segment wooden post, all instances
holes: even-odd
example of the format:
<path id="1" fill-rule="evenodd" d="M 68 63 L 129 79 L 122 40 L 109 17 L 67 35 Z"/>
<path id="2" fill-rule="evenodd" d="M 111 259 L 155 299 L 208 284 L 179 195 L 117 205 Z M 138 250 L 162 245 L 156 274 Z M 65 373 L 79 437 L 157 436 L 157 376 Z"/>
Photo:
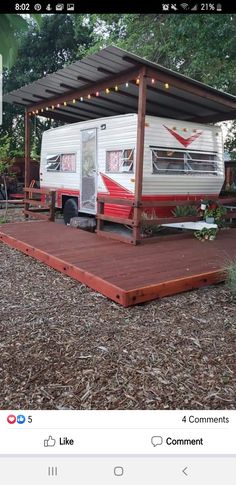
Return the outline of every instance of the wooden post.
<path id="1" fill-rule="evenodd" d="M 30 183 L 30 118 L 28 113 L 26 109 L 25 111 L 25 119 L 24 117 L 25 123 L 25 187 L 29 187 Z M 25 203 L 24 206 L 24 210 L 28 212 L 29 207 L 29 203 Z M 28 216 L 25 212 L 25 218 L 28 218 Z M 25 192 L 25 198 L 27 198 L 27 194 Z"/>
<path id="2" fill-rule="evenodd" d="M 101 202 L 99 199 L 97 202 L 97 215 L 100 216 L 98 215 L 103 215 L 104 213 L 104 202 Z M 104 221 L 98 218 L 97 221 L 97 232 L 102 231 L 103 229 L 103 227 Z"/>
<path id="3" fill-rule="evenodd" d="M 146 104 L 146 95 L 147 87 L 146 72 L 145 68 L 140 72 L 138 107 L 138 112 L 137 135 L 136 154 L 135 177 L 135 196 L 134 219 L 133 236 L 134 244 L 140 243 L 140 232 L 141 212 L 142 210 L 140 206 L 142 197 L 143 173 L 143 166 L 144 146 L 145 126 Z"/>
<path id="4" fill-rule="evenodd" d="M 57 191 L 53 190 L 49 192 L 50 200 L 49 218 L 49 222 L 50 221 L 54 222 L 55 220 L 55 210 L 56 196 L 56 192 Z"/>

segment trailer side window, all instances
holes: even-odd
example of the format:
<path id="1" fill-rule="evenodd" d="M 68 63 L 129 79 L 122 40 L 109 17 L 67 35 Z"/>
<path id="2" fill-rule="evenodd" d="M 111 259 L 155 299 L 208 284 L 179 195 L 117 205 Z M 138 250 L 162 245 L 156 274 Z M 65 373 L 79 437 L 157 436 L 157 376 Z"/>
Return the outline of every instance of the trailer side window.
<path id="1" fill-rule="evenodd" d="M 214 153 L 193 152 L 185 150 L 151 148 L 152 154 L 152 167 L 153 173 L 178 175 L 179 174 L 195 174 L 200 175 L 209 174 L 216 175 L 219 171 L 219 157 Z"/>
<path id="2" fill-rule="evenodd" d="M 76 154 L 74 153 L 70 153 L 68 154 L 62 154 L 50 155 L 46 157 L 46 170 L 49 171 L 70 172 L 75 172 L 76 170 Z"/>
<path id="3" fill-rule="evenodd" d="M 118 173 L 133 172 L 134 164 L 134 149 L 124 149 L 126 150 L 121 150 L 107 151 L 106 154 L 106 172 L 111 173 Z"/>

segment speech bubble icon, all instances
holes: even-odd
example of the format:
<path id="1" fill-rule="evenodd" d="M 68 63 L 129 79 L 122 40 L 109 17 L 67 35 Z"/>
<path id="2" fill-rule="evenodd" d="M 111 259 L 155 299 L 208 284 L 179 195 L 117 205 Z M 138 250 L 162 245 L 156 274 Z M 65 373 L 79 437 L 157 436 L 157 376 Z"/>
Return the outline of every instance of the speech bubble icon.
<path id="1" fill-rule="evenodd" d="M 163 438 L 160 436 L 152 436 L 151 439 L 151 444 L 155 447 L 159 445 L 162 445 L 163 441 Z"/>

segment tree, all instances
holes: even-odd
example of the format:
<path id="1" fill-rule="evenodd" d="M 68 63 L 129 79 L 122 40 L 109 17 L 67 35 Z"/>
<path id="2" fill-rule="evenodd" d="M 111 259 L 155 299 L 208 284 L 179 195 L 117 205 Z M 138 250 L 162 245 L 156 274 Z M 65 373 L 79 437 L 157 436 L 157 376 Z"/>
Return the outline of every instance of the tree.
<path id="1" fill-rule="evenodd" d="M 40 15 L 34 15 L 28 16 L 26 20 L 21 16 L 17 14 L 0 14 L 0 52 L 3 57 L 3 66 L 10 68 L 14 63 L 16 59 L 19 45 L 20 34 L 26 31 L 29 27 L 29 23 L 33 18 L 39 25 L 40 21 Z"/>
<path id="2" fill-rule="evenodd" d="M 184 15 L 130 14 L 121 16 L 117 14 L 105 15 L 91 15 L 89 21 L 93 27 L 94 44 L 91 50 L 96 52 L 96 49 L 113 43 L 127 50 L 174 70 L 219 89 L 236 95 L 236 15 L 225 14 L 221 15 Z M 230 150 L 236 148 L 236 122 L 230 124 L 226 146 Z"/>
<path id="3" fill-rule="evenodd" d="M 92 49 L 113 43 L 127 50 L 174 70 L 215 87 L 236 94 L 236 16 L 228 14 L 220 15 L 165 15 L 151 14 L 105 15 L 92 15 L 90 21 L 93 26 L 95 44 Z"/>
<path id="4" fill-rule="evenodd" d="M 5 92 L 10 92 L 36 80 L 43 77 L 47 74 L 58 70 L 66 65 L 83 56 L 86 49 L 90 46 L 91 40 L 91 30 L 89 26 L 83 24 L 83 15 L 77 15 L 77 29 L 75 34 L 74 16 L 66 14 L 64 15 L 48 15 L 42 16 L 40 31 L 35 23 L 31 22 L 26 30 L 19 30 L 17 34 L 19 38 L 18 47 L 18 57 L 13 67 L 5 70 L 3 76 L 4 81 L 3 83 Z M 9 135 L 11 140 L 10 147 L 10 154 L 16 156 L 21 156 L 24 152 L 24 118 L 23 109 L 16 105 L 4 104 L 4 110 L 3 125 L 0 129 L 0 135 Z M 32 141 L 35 155 L 39 156 L 42 131 L 59 124 L 53 121 L 40 118 L 32 123 Z"/>

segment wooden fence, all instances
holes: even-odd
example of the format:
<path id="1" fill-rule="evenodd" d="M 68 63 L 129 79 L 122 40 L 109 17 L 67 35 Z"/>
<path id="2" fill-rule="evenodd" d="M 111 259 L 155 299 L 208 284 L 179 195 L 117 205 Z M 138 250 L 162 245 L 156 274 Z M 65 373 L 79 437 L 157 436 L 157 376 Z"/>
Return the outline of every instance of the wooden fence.
<path id="1" fill-rule="evenodd" d="M 134 200 L 129 199 L 115 198 L 107 195 L 105 196 L 98 196 L 97 201 L 97 234 L 101 235 L 107 238 L 114 239 L 132 244 L 145 243 L 153 242 L 160 239 L 160 237 L 154 237 L 137 239 L 135 236 L 135 229 L 142 224 L 142 219 L 136 219 L 122 218 L 105 215 L 104 210 L 106 204 L 124 205 L 139 209 L 140 213 L 147 208 L 166 207 L 187 206 L 191 206 L 200 207 L 201 201 L 197 200 L 176 200 L 176 199 L 165 201 L 142 201 L 136 204 Z M 186 222 L 195 222 L 203 219 L 203 215 L 196 215 L 192 216 L 188 216 L 178 217 L 174 216 L 166 217 L 151 217 L 144 220 L 145 225 L 152 226 L 157 225 Z M 132 234 L 130 237 L 126 237 L 118 233 L 109 232 L 104 230 L 104 222 L 106 221 L 128 226 L 132 229 Z M 212 197 L 210 200 L 221 205 L 230 205 L 235 204 L 235 210 L 232 210 L 224 216 L 227 219 L 232 219 L 236 218 L 236 197 L 227 197 L 221 198 Z"/>
<path id="2" fill-rule="evenodd" d="M 26 218 L 31 217 L 43 220 L 54 221 L 55 219 L 55 205 L 56 193 L 54 190 L 44 189 L 37 189 L 29 187 L 25 187 L 24 190 L 25 195 L 24 200 L 24 213 Z M 41 195 L 45 196 L 46 200 L 41 202 Z"/>

